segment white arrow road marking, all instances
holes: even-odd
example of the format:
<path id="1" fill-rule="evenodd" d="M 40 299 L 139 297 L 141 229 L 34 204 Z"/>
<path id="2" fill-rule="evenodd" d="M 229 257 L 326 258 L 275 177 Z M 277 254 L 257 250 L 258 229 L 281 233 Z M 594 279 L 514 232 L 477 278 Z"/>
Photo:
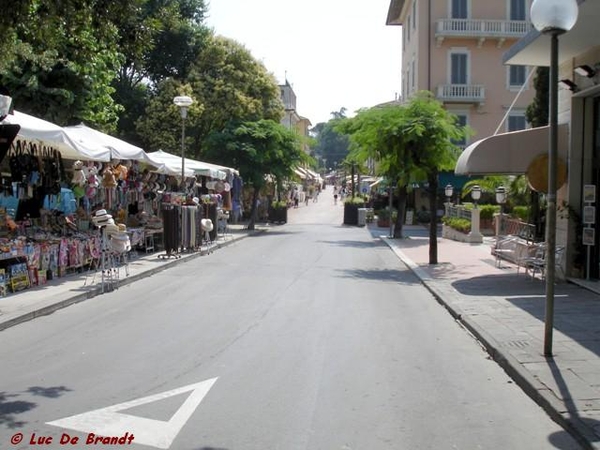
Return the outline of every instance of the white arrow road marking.
<path id="1" fill-rule="evenodd" d="M 213 378 L 204 381 L 146 397 L 61 419 L 46 423 L 50 425 L 103 436 L 121 436 L 128 432 L 134 435 L 133 443 L 142 444 L 162 449 L 168 449 L 178 434 L 218 378 Z M 182 405 L 168 421 L 164 421 L 146 418 L 119 413 L 120 411 L 161 400 L 184 393 L 193 390 Z"/>

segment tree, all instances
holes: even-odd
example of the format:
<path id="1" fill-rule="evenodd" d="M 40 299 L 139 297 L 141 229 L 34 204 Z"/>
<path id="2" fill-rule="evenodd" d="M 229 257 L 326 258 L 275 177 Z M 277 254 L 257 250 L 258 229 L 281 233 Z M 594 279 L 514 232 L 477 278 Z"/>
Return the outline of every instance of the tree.
<path id="1" fill-rule="evenodd" d="M 202 24 L 207 10 L 205 0 L 166 0 L 161 2 L 147 1 L 132 14 L 121 17 L 116 25 L 119 30 L 119 48 L 123 55 L 124 60 L 113 83 L 115 90 L 114 99 L 125 108 L 119 118 L 118 133 L 123 139 L 133 143 L 141 143 L 143 139 L 136 133 L 135 122 L 144 112 L 155 88 L 163 80 L 171 78 L 181 81 L 185 80 L 193 62 L 197 59 L 202 47 L 210 35 L 209 29 Z"/>
<path id="2" fill-rule="evenodd" d="M 334 168 L 342 163 L 349 153 L 349 141 L 347 136 L 336 130 L 336 125 L 346 118 L 345 113 L 346 109 L 342 107 L 339 112 L 331 112 L 332 119 L 327 122 L 323 122 L 319 123 L 312 128 L 311 132 L 315 137 L 315 143 L 313 147 L 313 151 L 316 156 L 326 161 L 327 168 Z"/>
<path id="3" fill-rule="evenodd" d="M 452 168 L 459 150 L 453 142 L 463 138 L 467 130 L 459 125 L 456 116 L 450 113 L 428 92 L 419 92 L 406 104 L 398 106 L 394 105 L 373 108 L 360 111 L 355 118 L 350 119 L 340 128 L 349 134 L 354 144 L 353 151 L 362 158 L 369 156 L 376 158 L 379 162 L 381 172 L 397 182 L 398 186 L 405 192 L 410 179 L 421 174 L 426 178 L 429 185 L 428 190 L 432 219 L 430 223 L 430 231 L 429 264 L 437 264 L 437 222 L 435 214 L 437 210 L 438 180 L 439 171 Z M 404 218 L 402 209 L 397 216 L 400 227 Z"/>
<path id="4" fill-rule="evenodd" d="M 548 98 L 549 71 L 548 67 L 537 67 L 533 83 L 536 94 L 531 104 L 527 107 L 525 115 L 527 120 L 531 125 L 532 127 L 536 127 L 548 125 L 549 97 Z"/>
<path id="5" fill-rule="evenodd" d="M 308 162 L 308 156 L 302 151 L 300 136 L 279 123 L 272 120 L 264 119 L 252 122 L 230 122 L 222 132 L 215 132 L 207 139 L 206 154 L 212 161 L 237 168 L 245 182 L 253 188 L 252 204 L 248 229 L 255 229 L 257 203 L 260 190 L 266 185 L 267 175 L 271 175 L 280 180 L 285 177 L 291 176 L 294 168 L 304 162 Z"/>
<path id="6" fill-rule="evenodd" d="M 101 127 L 106 130 L 115 125 L 120 108 L 112 97 L 113 91 L 111 84 L 122 61 L 117 46 L 118 30 L 114 25 L 115 18 L 127 15 L 138 6 L 139 1 L 125 2 L 114 2 L 107 0 L 70 1 L 58 0 L 31 0 L 22 2 L 14 10 L 12 5 L 6 9 L 13 22 L 8 27 L 0 46 L 1 61 L 0 81 L 11 93 L 17 108 L 63 125 L 84 121 Z"/>
<path id="7" fill-rule="evenodd" d="M 235 41 L 212 35 L 191 68 L 189 76 L 184 80 L 166 79 L 159 83 L 148 104 L 145 115 L 140 118 L 136 124 L 138 134 L 143 137 L 143 142 L 146 147 L 169 149 L 173 144 L 174 130 L 179 129 L 182 120 L 176 115 L 166 111 L 174 111 L 172 104 L 173 96 L 184 95 L 180 90 L 187 86 L 186 94 L 194 99 L 193 108 L 201 108 L 189 111 L 186 123 L 186 136 L 190 143 L 189 157 L 204 159 L 203 148 L 210 132 L 223 130 L 229 122 L 250 122 L 265 119 L 280 120 L 283 115 L 283 107 L 277 82 L 259 61 L 255 60 L 247 49 Z"/>

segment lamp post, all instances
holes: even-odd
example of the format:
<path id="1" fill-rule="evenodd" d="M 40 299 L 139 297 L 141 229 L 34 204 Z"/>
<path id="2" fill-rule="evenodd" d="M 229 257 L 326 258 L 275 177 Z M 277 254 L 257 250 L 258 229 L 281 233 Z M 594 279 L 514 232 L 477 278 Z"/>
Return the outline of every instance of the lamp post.
<path id="1" fill-rule="evenodd" d="M 477 209 L 477 203 L 481 197 L 481 195 L 482 191 L 480 186 L 478 185 L 474 185 L 471 190 L 471 196 L 474 202 L 474 209 Z"/>
<path id="2" fill-rule="evenodd" d="M 557 166 L 558 90 L 558 36 L 568 31 L 575 25 L 578 14 L 577 0 L 535 0 L 531 6 L 530 15 L 532 23 L 538 31 L 551 36 L 549 83 L 549 127 L 548 172 L 548 183 L 546 221 L 546 299 L 544 349 L 544 354 L 547 358 L 552 356 L 552 342 L 554 307 L 555 258 L 556 242 L 556 216 Z"/>
<path id="3" fill-rule="evenodd" d="M 452 184 L 447 184 L 445 188 L 445 196 L 447 197 L 446 210 L 446 216 L 450 216 L 450 208 L 452 204 L 453 188 Z"/>
<path id="4" fill-rule="evenodd" d="M 10 107 L 12 102 L 12 98 L 8 95 L 4 95 L 0 94 L 0 122 L 4 120 L 9 113 L 10 111 Z"/>
<path id="5" fill-rule="evenodd" d="M 181 165 L 182 185 L 182 189 L 185 189 L 185 120 L 187 116 L 187 112 L 188 108 L 192 105 L 193 101 L 192 97 L 186 96 L 176 96 L 173 100 L 174 104 L 180 108 L 180 112 L 182 120 L 181 148 Z"/>
<path id="6" fill-rule="evenodd" d="M 507 199 L 507 193 L 505 187 L 501 185 L 496 188 L 495 193 L 496 197 L 496 201 L 500 206 L 500 214 L 498 220 L 498 224 L 496 229 L 497 235 L 502 233 L 504 229 L 503 224 L 504 226 L 504 219 L 503 217 L 504 213 L 503 209 L 505 203 Z"/>

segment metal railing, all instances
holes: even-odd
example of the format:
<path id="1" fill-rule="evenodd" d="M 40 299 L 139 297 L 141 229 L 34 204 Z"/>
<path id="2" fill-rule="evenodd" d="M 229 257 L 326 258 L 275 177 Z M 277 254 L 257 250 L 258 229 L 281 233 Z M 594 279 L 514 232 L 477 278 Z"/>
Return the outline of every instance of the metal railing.
<path id="1" fill-rule="evenodd" d="M 479 103 L 483 103 L 485 99 L 485 87 L 482 85 L 454 84 L 445 84 L 443 85 L 438 85 L 437 90 L 437 96 L 438 100 L 445 101 L 466 102 Z"/>
<path id="2" fill-rule="evenodd" d="M 536 228 L 534 224 L 530 224 L 517 219 L 510 218 L 509 216 L 503 215 L 499 215 L 496 219 L 500 221 L 498 230 L 500 235 L 511 235 L 520 237 L 529 242 L 536 242 Z"/>
<path id="3" fill-rule="evenodd" d="M 526 33 L 532 29 L 531 23 L 527 21 L 496 20 L 474 19 L 453 19 L 450 18 L 438 20 L 437 25 L 436 36 L 461 37 L 474 37 L 479 38 L 483 37 L 504 38 L 518 38 L 523 37 Z"/>
<path id="4" fill-rule="evenodd" d="M 448 206 L 448 216 L 452 218 L 459 218 L 466 219 L 470 221 L 471 221 L 471 210 L 459 205 Z"/>

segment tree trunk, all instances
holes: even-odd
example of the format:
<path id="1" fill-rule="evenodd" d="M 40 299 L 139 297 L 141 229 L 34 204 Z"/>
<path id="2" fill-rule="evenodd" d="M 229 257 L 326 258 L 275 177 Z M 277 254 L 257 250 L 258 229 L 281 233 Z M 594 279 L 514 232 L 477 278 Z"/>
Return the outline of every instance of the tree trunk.
<path id="1" fill-rule="evenodd" d="M 397 209 L 398 213 L 395 225 L 393 238 L 403 238 L 403 226 L 405 214 L 407 198 L 407 187 L 408 186 L 404 185 L 398 188 L 398 205 Z"/>
<path id="2" fill-rule="evenodd" d="M 435 172 L 429 174 L 428 178 L 429 188 L 430 216 L 429 243 L 429 264 L 438 264 L 437 239 L 437 202 L 438 180 L 438 174 L 436 170 Z"/>
<path id="3" fill-rule="evenodd" d="M 257 205 L 259 192 L 259 188 L 258 187 L 254 187 L 250 217 L 248 225 L 248 230 L 254 230 L 255 228 L 257 209 Z"/>

